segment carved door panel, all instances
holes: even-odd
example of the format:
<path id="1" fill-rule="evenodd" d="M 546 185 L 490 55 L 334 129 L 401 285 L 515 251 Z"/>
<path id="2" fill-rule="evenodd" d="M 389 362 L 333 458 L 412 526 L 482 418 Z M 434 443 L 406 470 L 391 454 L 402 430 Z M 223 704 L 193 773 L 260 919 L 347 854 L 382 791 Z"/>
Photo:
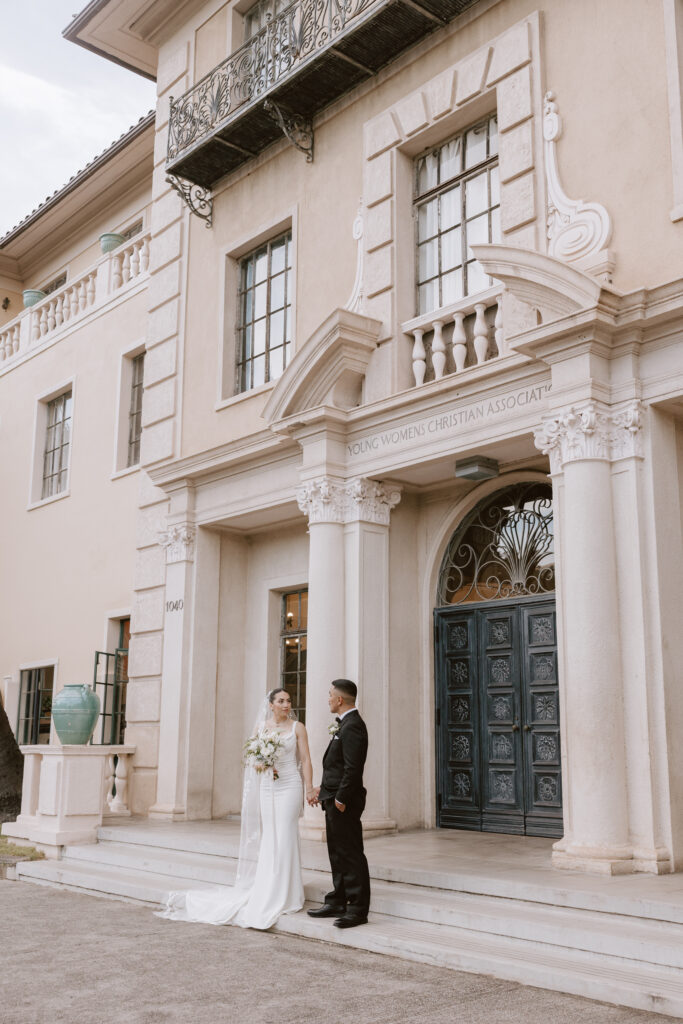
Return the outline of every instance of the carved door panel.
<path id="1" fill-rule="evenodd" d="M 475 615 L 470 611 L 450 611 L 443 614 L 437 613 L 435 623 L 437 658 L 437 781 L 439 823 L 445 827 L 479 828 L 481 796 L 479 742 L 478 648 Z"/>
<path id="2" fill-rule="evenodd" d="M 516 834 L 562 836 L 562 818 L 555 601 L 525 598 L 512 602 L 497 602 L 435 610 L 437 730 L 437 825 Z"/>
<path id="3" fill-rule="evenodd" d="M 476 616 L 479 638 L 479 687 L 481 695 L 482 772 L 484 779 L 482 807 L 482 830 L 502 832 L 524 834 L 524 798 L 521 717 L 521 663 L 517 608 L 513 605 L 501 604 L 490 609 L 477 610 Z"/>
<path id="4" fill-rule="evenodd" d="M 521 606 L 522 634 L 525 686 L 524 732 L 526 834 L 556 836 L 562 833 L 562 799 L 560 753 L 559 704 L 555 601 L 544 602 Z"/>

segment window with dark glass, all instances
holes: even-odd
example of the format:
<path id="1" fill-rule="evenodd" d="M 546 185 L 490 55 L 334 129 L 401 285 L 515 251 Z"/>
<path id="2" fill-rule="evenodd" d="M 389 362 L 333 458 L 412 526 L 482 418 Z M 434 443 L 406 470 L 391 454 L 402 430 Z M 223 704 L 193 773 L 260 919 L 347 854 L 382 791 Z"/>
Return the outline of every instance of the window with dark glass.
<path id="1" fill-rule="evenodd" d="M 50 734 L 54 671 L 53 665 L 44 667 L 22 670 L 20 677 L 19 709 L 17 739 L 19 744 L 49 744 Z"/>
<path id="2" fill-rule="evenodd" d="M 68 391 L 47 403 L 47 423 L 43 467 L 41 499 L 62 493 L 67 487 L 70 450 L 72 410 L 72 392 Z"/>
<path id="3" fill-rule="evenodd" d="M 142 353 L 132 359 L 131 392 L 129 414 L 128 448 L 127 459 L 127 467 L 138 465 L 140 457 L 141 419 L 145 354 Z"/>
<path id="4" fill-rule="evenodd" d="M 418 158 L 416 163 L 417 283 L 418 315 L 433 311 L 489 287 L 491 280 L 476 261 L 470 248 L 472 244 L 498 242 L 500 238 L 500 203 L 497 118 L 493 115 Z"/>
<path id="5" fill-rule="evenodd" d="M 292 234 L 288 231 L 258 248 L 239 261 L 239 282 L 237 340 L 237 389 L 242 393 L 281 376 L 289 360 L 291 348 L 291 260 Z"/>
<path id="6" fill-rule="evenodd" d="M 97 728 L 91 742 L 95 744 L 120 744 L 124 742 L 126 723 L 126 706 L 128 675 L 128 659 L 130 640 L 130 617 L 119 619 L 118 638 L 118 645 L 113 652 L 95 651 L 93 687 L 100 698 L 101 706 L 101 713 Z"/>
<path id="7" fill-rule="evenodd" d="M 284 594 L 282 598 L 281 645 L 281 685 L 289 694 L 298 719 L 305 724 L 306 686 L 307 629 L 308 592 L 307 588 Z"/>
<path id="8" fill-rule="evenodd" d="M 245 30 L 244 35 L 245 41 L 252 37 L 283 10 L 288 6 L 291 0 L 257 0 L 259 1 L 251 6 L 244 16 L 244 22 Z"/>

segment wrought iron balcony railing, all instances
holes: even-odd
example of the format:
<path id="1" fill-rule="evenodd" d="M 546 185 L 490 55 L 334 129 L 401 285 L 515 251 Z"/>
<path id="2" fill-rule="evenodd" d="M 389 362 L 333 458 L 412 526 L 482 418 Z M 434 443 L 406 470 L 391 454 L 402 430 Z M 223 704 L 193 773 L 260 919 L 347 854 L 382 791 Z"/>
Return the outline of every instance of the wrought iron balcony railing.
<path id="1" fill-rule="evenodd" d="M 428 33 L 446 24 L 477 0 L 295 0 L 180 98 L 171 101 L 166 169 L 170 174 L 204 189 L 281 137 L 282 132 L 313 160 L 312 117 L 324 107 L 373 74 Z"/>

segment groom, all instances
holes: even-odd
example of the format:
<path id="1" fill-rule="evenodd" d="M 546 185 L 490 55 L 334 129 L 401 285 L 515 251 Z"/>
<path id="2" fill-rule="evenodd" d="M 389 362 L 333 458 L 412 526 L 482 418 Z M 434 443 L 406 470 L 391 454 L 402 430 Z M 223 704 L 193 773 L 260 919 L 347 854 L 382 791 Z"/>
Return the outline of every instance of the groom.
<path id="1" fill-rule="evenodd" d="M 331 713 L 336 715 L 336 729 L 324 755 L 322 782 L 311 803 L 320 803 L 325 810 L 327 843 L 333 881 L 333 890 L 325 896 L 325 903 L 321 908 L 308 910 L 310 917 L 335 917 L 335 927 L 348 928 L 367 923 L 370 898 L 369 870 L 363 847 L 361 816 L 365 806 L 366 791 L 363 785 L 363 772 L 368 746 L 367 729 L 356 707 L 357 687 L 351 680 L 336 679 L 329 690 L 328 705 Z"/>

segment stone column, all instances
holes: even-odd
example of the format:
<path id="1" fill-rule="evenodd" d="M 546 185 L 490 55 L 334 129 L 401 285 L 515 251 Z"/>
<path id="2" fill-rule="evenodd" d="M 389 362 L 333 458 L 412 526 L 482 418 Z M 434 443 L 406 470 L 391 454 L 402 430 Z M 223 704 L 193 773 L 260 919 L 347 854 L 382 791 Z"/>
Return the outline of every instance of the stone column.
<path id="1" fill-rule="evenodd" d="M 186 801 L 188 682 L 190 677 L 191 637 L 196 529 L 192 522 L 186 521 L 173 524 L 160 535 L 160 542 L 166 553 L 165 619 L 164 623 L 158 775 L 156 801 L 149 811 L 149 817 L 179 820 L 186 817 Z"/>
<path id="2" fill-rule="evenodd" d="M 536 445 L 551 458 L 551 470 L 560 499 L 555 521 L 561 557 L 558 611 L 563 621 L 563 672 L 560 677 L 564 719 L 565 837 L 554 846 L 553 866 L 608 874 L 626 873 L 634 869 L 629 834 L 624 716 L 623 670 L 621 662 L 615 528 L 611 481 L 611 460 L 615 446 L 628 443 L 616 416 L 600 403 L 591 401 L 549 416 L 536 436 Z"/>
<path id="3" fill-rule="evenodd" d="M 327 477 L 302 484 L 297 495 L 298 505 L 309 519 L 309 566 L 306 693 L 306 724 L 313 763 L 314 781 L 320 782 L 322 758 L 328 742 L 328 727 L 331 721 L 327 704 L 328 689 L 333 678 L 345 677 L 345 589 L 344 534 L 345 494 L 343 482 Z M 324 837 L 324 820 L 319 809 L 306 807 L 301 830 L 302 837 L 320 839 Z"/>
<path id="4" fill-rule="evenodd" d="M 365 774 L 368 797 L 363 819 L 363 831 L 368 835 L 395 832 L 396 825 L 389 815 L 389 745 L 390 739 L 389 646 L 389 527 L 391 510 L 400 501 L 400 489 L 358 478 L 348 484 L 345 536 L 346 571 L 346 671 L 359 687 L 359 707 L 368 727 L 370 742 Z"/>
<path id="5" fill-rule="evenodd" d="M 326 700 L 331 681 L 338 677 L 352 678 L 359 688 L 359 704 L 372 736 L 366 772 L 369 796 L 363 827 L 367 833 L 387 832 L 396 827 L 388 818 L 387 750 L 388 740 L 388 533 L 390 509 L 399 501 L 400 492 L 372 481 L 356 480 L 346 482 L 327 477 L 305 483 L 299 490 L 297 501 L 309 520 L 309 592 L 306 720 L 315 777 L 319 781 L 323 754 L 328 742 L 328 727 L 331 721 Z M 308 838 L 323 838 L 324 824 L 319 810 L 306 810 L 301 834 Z"/>

